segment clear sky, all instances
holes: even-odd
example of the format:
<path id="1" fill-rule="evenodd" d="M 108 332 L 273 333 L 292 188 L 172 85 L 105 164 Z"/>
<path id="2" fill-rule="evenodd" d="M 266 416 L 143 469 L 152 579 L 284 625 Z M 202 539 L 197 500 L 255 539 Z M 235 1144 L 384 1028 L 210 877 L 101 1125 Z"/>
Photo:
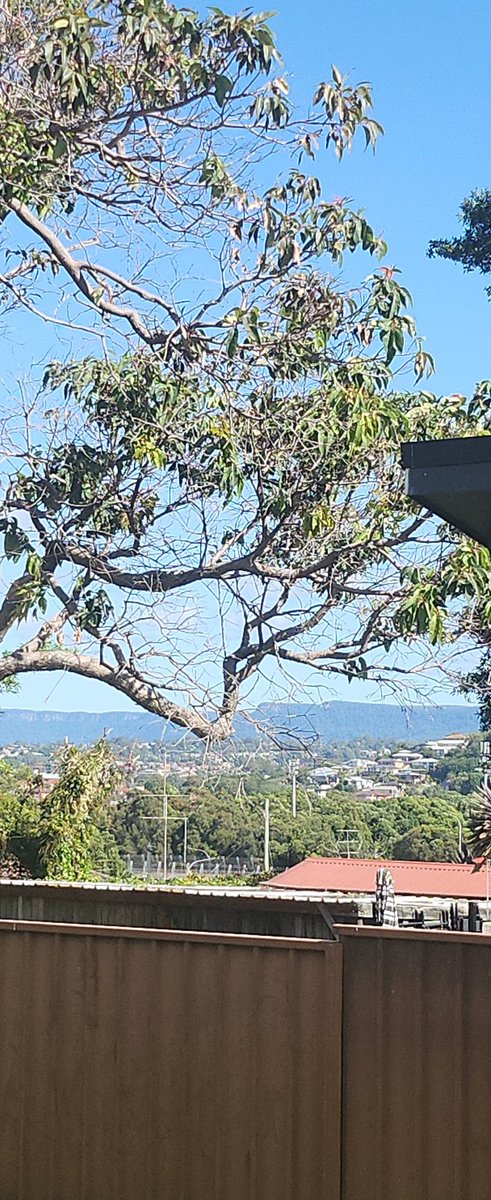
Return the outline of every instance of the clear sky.
<path id="1" fill-rule="evenodd" d="M 402 5 L 385 0 L 345 0 L 338 5 L 313 0 L 283 0 L 274 24 L 294 79 L 294 92 L 306 98 L 312 80 L 325 77 L 332 61 L 355 80 L 368 79 L 373 84 L 376 116 L 386 128 L 375 155 L 354 153 L 349 160 L 324 172 L 324 182 L 332 178 L 333 191 L 351 195 L 389 244 L 389 261 L 401 268 L 414 300 L 417 323 L 437 361 L 438 374 L 430 386 L 449 392 L 467 392 L 477 379 L 491 375 L 490 333 L 491 309 L 484 294 L 485 280 L 476 274 L 466 275 L 454 264 L 426 257 L 429 239 L 457 232 L 456 215 L 461 201 L 473 188 L 491 187 L 490 86 L 491 5 L 480 0 L 415 0 Z"/>
<path id="2" fill-rule="evenodd" d="M 375 115 L 386 129 L 375 154 L 356 152 L 339 166 L 330 158 L 319 171 L 328 194 L 350 196 L 356 207 L 363 207 L 371 224 L 390 243 L 388 262 L 402 269 L 404 281 L 412 293 L 419 331 L 426 336 L 428 349 L 436 358 L 437 374 L 430 386 L 440 392 L 469 392 L 477 380 L 491 377 L 490 306 L 483 290 L 487 281 L 477 275 L 466 275 L 454 264 L 426 257 L 428 240 L 458 232 L 456 215 L 461 200 L 475 188 L 491 186 L 490 83 L 491 5 L 483 0 L 412 0 L 404 5 L 387 0 L 347 0 L 337 4 L 316 0 L 280 0 L 273 22 L 291 80 L 293 97 L 301 104 L 307 103 L 317 82 L 329 76 L 331 62 L 352 75 L 353 81 L 370 80 L 374 88 Z M 49 675 L 23 679 L 19 697 L 2 697 L 2 707 L 100 710 L 133 707 L 114 691 L 72 677 L 60 681 Z M 369 697 L 361 684 L 336 690 L 337 697 L 360 701 Z"/>

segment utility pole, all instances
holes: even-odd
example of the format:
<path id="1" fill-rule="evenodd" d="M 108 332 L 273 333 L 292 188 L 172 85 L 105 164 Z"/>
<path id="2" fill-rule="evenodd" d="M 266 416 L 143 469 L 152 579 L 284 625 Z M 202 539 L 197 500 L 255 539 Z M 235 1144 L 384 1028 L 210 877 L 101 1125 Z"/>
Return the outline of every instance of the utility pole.
<path id="1" fill-rule="evenodd" d="M 489 788 L 491 777 L 490 763 L 491 755 L 491 744 L 488 740 L 481 742 L 482 768 L 482 786 L 484 789 Z"/>
<path id="2" fill-rule="evenodd" d="M 167 779 L 167 755 L 165 752 L 164 757 L 164 780 L 163 803 L 164 842 L 163 882 L 166 883 L 167 877 L 168 843 L 168 802 Z"/>
<path id="3" fill-rule="evenodd" d="M 265 872 L 269 872 L 270 868 L 270 799 L 268 795 L 265 799 L 264 810 L 264 868 Z"/>
<path id="4" fill-rule="evenodd" d="M 292 809 L 292 815 L 293 819 L 296 819 L 297 813 L 297 771 L 296 764 L 293 763 L 291 766 L 291 775 L 292 787 L 291 791 Z"/>
<path id="5" fill-rule="evenodd" d="M 245 799 L 245 793 L 243 780 L 242 775 L 239 780 L 235 797 L 235 801 L 242 805 Z"/>
<path id="6" fill-rule="evenodd" d="M 163 787 L 162 798 L 162 814 L 159 818 L 151 814 L 143 816 L 141 819 L 150 822 L 163 824 L 163 840 L 164 844 L 163 859 L 163 882 L 167 882 L 168 870 L 168 836 L 169 822 L 173 822 L 183 826 L 184 833 L 183 840 L 183 865 L 187 866 L 188 826 L 189 817 L 169 817 L 168 804 L 167 775 L 167 756 L 165 753 L 164 758 Z"/>

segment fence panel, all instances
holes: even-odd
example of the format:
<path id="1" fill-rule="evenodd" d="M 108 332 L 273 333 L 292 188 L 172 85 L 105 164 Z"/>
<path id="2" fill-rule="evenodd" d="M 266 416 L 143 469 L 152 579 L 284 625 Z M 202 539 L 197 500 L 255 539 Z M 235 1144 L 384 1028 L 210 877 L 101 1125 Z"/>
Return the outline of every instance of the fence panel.
<path id="1" fill-rule="evenodd" d="M 382 932 L 366 929 L 344 935 L 343 1056 L 342 1200 L 378 1200 L 385 1196 L 400 1200 L 489 1200 L 491 1188 L 491 939 L 471 935 Z"/>
<path id="2" fill-rule="evenodd" d="M 331 942 L 4 921 L 0 923 L 0 1195 L 7 1200 L 216 1200 L 339 1200 L 342 946 Z"/>

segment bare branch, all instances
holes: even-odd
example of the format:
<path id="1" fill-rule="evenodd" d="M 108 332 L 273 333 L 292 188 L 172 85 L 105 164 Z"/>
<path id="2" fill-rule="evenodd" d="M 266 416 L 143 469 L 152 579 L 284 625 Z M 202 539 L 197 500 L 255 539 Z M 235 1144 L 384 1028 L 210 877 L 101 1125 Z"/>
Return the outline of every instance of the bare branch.
<path id="1" fill-rule="evenodd" d="M 120 670 L 101 662 L 94 657 L 65 650 L 30 650 L 26 648 L 4 656 L 0 661 L 0 680 L 25 673 L 61 671 L 104 683 L 120 692 L 149 712 L 188 730 L 201 739 L 221 740 L 230 734 L 233 711 L 228 711 L 213 721 L 187 707 L 178 705 L 164 698 L 151 684 L 144 681 L 128 667 Z"/>

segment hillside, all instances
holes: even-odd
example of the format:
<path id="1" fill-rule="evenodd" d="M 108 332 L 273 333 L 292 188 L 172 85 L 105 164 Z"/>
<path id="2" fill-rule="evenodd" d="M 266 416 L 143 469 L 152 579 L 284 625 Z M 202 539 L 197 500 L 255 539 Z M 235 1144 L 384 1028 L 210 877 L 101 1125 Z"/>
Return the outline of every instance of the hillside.
<path id="1" fill-rule="evenodd" d="M 475 732 L 478 728 L 477 709 L 466 706 L 418 707 L 406 711 L 395 705 L 333 701 L 321 705 L 293 704 L 264 704 L 249 714 L 239 714 L 235 724 L 236 736 L 241 740 L 256 740 L 268 730 L 275 733 L 282 743 L 291 744 L 292 739 L 313 740 L 326 744 L 365 737 L 370 740 L 421 742 L 453 732 Z M 0 715 L 0 746 L 22 743 L 26 745 L 53 744 L 67 739 L 74 743 L 91 743 L 105 733 L 111 738 L 133 739 L 144 742 L 155 742 L 164 737 L 167 744 L 182 738 L 182 731 L 171 729 L 159 718 L 143 712 L 111 712 L 101 713 L 18 710 L 4 710 Z"/>

